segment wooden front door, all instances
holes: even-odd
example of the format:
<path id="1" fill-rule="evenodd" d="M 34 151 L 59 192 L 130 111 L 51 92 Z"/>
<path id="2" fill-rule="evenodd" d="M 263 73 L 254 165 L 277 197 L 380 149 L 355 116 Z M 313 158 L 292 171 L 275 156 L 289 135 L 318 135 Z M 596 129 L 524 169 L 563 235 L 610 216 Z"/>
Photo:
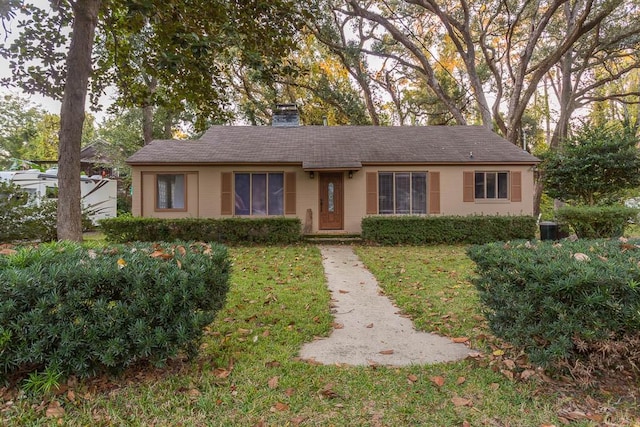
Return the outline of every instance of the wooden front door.
<path id="1" fill-rule="evenodd" d="M 343 219 L 344 215 L 343 208 L 344 204 L 343 189 L 343 173 L 321 173 L 319 176 L 319 183 L 320 187 L 319 196 L 319 230 L 339 230 L 343 229 Z"/>

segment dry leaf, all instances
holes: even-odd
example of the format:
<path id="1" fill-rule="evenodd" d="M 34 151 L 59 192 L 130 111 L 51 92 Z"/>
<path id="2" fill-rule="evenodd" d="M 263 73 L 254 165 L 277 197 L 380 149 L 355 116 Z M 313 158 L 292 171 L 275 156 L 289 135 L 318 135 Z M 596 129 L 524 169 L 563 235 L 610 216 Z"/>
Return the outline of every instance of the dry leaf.
<path id="1" fill-rule="evenodd" d="M 527 369 L 520 373 L 520 377 L 521 379 L 526 381 L 527 380 L 533 376 L 535 375 L 535 371 L 530 369 Z"/>
<path id="2" fill-rule="evenodd" d="M 274 406 L 275 410 L 279 412 L 285 411 L 289 410 L 289 405 L 281 402 L 277 402 Z"/>
<path id="3" fill-rule="evenodd" d="M 493 351 L 493 355 L 499 357 L 497 356 L 501 356 L 505 354 L 506 353 L 502 350 L 498 349 L 498 350 Z"/>
<path id="4" fill-rule="evenodd" d="M 489 386 L 490 389 L 495 391 L 499 389 L 500 385 L 497 383 L 491 383 Z"/>
<path id="5" fill-rule="evenodd" d="M 200 396 L 201 396 L 201 392 L 197 389 L 196 388 L 192 388 L 188 390 L 188 396 L 192 398 L 196 398 Z"/>
<path id="6" fill-rule="evenodd" d="M 282 364 L 278 361 L 269 361 L 271 362 L 266 362 L 265 365 L 266 367 L 271 368 L 276 367 L 280 367 L 281 365 Z"/>
<path id="7" fill-rule="evenodd" d="M 457 407 L 463 406 L 467 406 L 471 407 L 472 406 L 472 402 L 471 400 L 459 397 L 453 397 L 451 400 L 452 403 Z"/>
<path id="8" fill-rule="evenodd" d="M 67 393 L 67 398 L 70 402 L 74 402 L 75 400 L 75 392 L 73 390 L 69 390 Z"/>
<path id="9" fill-rule="evenodd" d="M 320 394 L 325 397 L 332 399 L 340 397 L 337 393 L 333 391 L 333 388 L 334 384 L 332 383 L 328 383 L 320 390 Z"/>
<path id="10" fill-rule="evenodd" d="M 339 292 L 339 293 L 344 294 L 350 293 L 348 292 L 350 291 L 340 289 Z"/>
<path id="11" fill-rule="evenodd" d="M 583 253 L 577 253 L 573 255 L 573 258 L 580 262 L 587 261 L 591 260 L 589 259 L 591 258 L 587 255 Z"/>
<path id="12" fill-rule="evenodd" d="M 334 329 L 342 329 L 344 328 L 344 324 L 335 322 L 333 322 L 332 325 Z"/>
<path id="13" fill-rule="evenodd" d="M 373 328 L 374 324 L 373 323 L 369 323 L 371 324 L 366 325 L 366 328 Z"/>
<path id="14" fill-rule="evenodd" d="M 512 380 L 514 379 L 514 375 L 513 371 L 502 369 L 500 372 L 505 376 L 510 379 Z"/>
<path id="15" fill-rule="evenodd" d="M 510 359 L 505 359 L 503 363 L 504 363 L 507 368 L 511 370 L 515 369 L 516 366 L 514 361 Z"/>
<path id="16" fill-rule="evenodd" d="M 61 406 L 59 402 L 54 400 L 50 402 L 46 410 L 46 417 L 49 418 L 59 418 L 64 416 L 65 412 L 64 408 Z"/>
<path id="17" fill-rule="evenodd" d="M 285 390 L 285 394 L 287 397 L 291 397 L 295 392 L 295 389 L 291 388 L 289 388 Z"/>
<path id="18" fill-rule="evenodd" d="M 380 354 L 385 355 L 391 355 L 395 352 L 394 351 L 393 349 L 386 349 L 388 350 L 383 350 L 379 352 Z"/>
<path id="19" fill-rule="evenodd" d="M 308 417 L 299 416 L 291 419 L 290 421 L 294 426 L 298 426 L 308 419 L 306 418 Z"/>
<path id="20" fill-rule="evenodd" d="M 120 269 L 124 268 L 127 264 L 125 260 L 123 258 L 119 258 L 117 261 L 118 268 Z"/>
<path id="21" fill-rule="evenodd" d="M 274 376 L 268 380 L 268 386 L 270 389 L 274 389 L 277 388 L 279 380 L 278 376 Z"/>
<path id="22" fill-rule="evenodd" d="M 187 251 L 186 251 L 185 247 L 180 245 L 181 246 L 176 247 L 176 251 L 182 256 L 185 256 Z"/>
<path id="23" fill-rule="evenodd" d="M 407 378 L 410 383 L 415 383 L 418 379 L 417 375 L 409 374 Z"/>
<path id="24" fill-rule="evenodd" d="M 452 339 L 452 341 L 455 343 L 465 343 L 469 341 L 469 338 L 467 337 L 457 337 Z"/>
<path id="25" fill-rule="evenodd" d="M 456 385 L 460 385 L 464 383 L 465 381 L 466 383 L 466 378 L 462 376 L 460 378 L 459 376 L 457 380 L 456 381 Z"/>
<path id="26" fill-rule="evenodd" d="M 182 269 L 182 264 L 180 260 L 176 260 L 177 265 L 179 269 Z"/>
<path id="27" fill-rule="evenodd" d="M 433 376 L 435 377 L 430 377 L 431 382 L 436 385 L 436 386 L 441 387 L 444 385 L 445 381 L 445 379 L 441 376 Z"/>
<path id="28" fill-rule="evenodd" d="M 13 249 L 12 249 L 5 248 L 0 250 L 0 255 L 12 255 L 17 253 L 17 251 Z"/>
<path id="29" fill-rule="evenodd" d="M 462 424 L 462 427 L 471 427 L 471 425 L 468 421 L 464 420 Z"/>
<path id="30" fill-rule="evenodd" d="M 219 378 L 223 378 L 222 379 L 226 378 L 230 375 L 230 371 L 227 370 L 222 368 L 215 368 L 213 372 L 215 377 Z"/>

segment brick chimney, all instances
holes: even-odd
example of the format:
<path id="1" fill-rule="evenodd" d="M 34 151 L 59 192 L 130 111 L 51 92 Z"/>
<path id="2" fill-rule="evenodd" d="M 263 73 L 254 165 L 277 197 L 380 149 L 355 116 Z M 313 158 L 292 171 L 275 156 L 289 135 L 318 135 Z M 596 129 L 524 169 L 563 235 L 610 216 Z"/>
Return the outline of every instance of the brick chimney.
<path id="1" fill-rule="evenodd" d="M 272 121 L 272 127 L 295 127 L 300 126 L 300 119 L 298 110 L 296 104 L 276 104 L 273 114 Z"/>

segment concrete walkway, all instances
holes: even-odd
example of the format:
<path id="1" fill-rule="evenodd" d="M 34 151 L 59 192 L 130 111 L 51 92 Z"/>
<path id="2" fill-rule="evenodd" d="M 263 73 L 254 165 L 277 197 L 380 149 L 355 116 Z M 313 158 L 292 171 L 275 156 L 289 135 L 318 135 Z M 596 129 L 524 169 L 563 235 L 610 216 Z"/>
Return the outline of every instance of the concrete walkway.
<path id="1" fill-rule="evenodd" d="M 325 274 L 331 294 L 335 328 L 329 337 L 316 340 L 303 346 L 300 354 L 302 358 L 324 364 L 372 365 L 401 366 L 415 364 L 426 364 L 453 361 L 465 358 L 471 351 L 466 345 L 453 343 L 450 339 L 433 334 L 415 331 L 411 320 L 398 314 L 399 310 L 386 296 L 381 295 L 376 279 L 363 265 L 350 246 L 321 246 Z"/>

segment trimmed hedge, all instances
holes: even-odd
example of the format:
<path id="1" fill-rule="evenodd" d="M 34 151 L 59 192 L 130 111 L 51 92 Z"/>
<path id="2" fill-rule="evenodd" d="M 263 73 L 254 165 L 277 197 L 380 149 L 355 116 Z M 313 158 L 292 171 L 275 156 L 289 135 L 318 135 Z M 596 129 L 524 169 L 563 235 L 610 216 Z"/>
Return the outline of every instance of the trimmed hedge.
<path id="1" fill-rule="evenodd" d="M 604 362 L 618 363 L 603 349 L 616 347 L 604 345 L 612 340 L 620 342 L 640 335 L 640 245 L 636 242 L 608 240 L 580 240 L 573 242 L 527 242 L 495 243 L 468 248 L 468 255 L 476 264 L 477 277 L 472 280 L 486 309 L 485 314 L 495 335 L 524 349 L 532 361 L 543 366 L 575 366 L 575 361 L 592 359 L 592 355 L 603 354 Z M 637 350 L 633 361 L 629 355 L 618 355 L 623 364 L 640 362 Z"/>
<path id="2" fill-rule="evenodd" d="M 215 244 L 195 243 L 117 245 L 92 249 L 78 244 L 67 242 L 44 244 L 36 248 L 23 248 L 10 255 L 0 256 L 0 371 L 6 374 L 17 372 L 25 373 L 50 369 L 69 375 L 87 376 L 106 371 L 119 371 L 138 361 L 148 361 L 159 364 L 183 352 L 190 356 L 196 352 L 205 327 L 212 322 L 216 313 L 224 304 L 229 287 L 230 260 L 224 247 Z"/>
<path id="3" fill-rule="evenodd" d="M 556 215 L 558 220 L 571 226 L 579 238 L 593 239 L 602 238 L 619 237 L 623 235 L 625 228 L 632 220 L 636 219 L 640 210 L 635 208 L 613 205 L 615 206 L 564 206 L 558 209 Z"/>
<path id="4" fill-rule="evenodd" d="M 297 218 L 286 218 L 282 217 L 253 219 L 243 218 L 226 218 L 222 219 L 198 218 L 165 219 L 133 217 L 126 216 L 101 220 L 100 225 L 108 241 L 116 242 L 193 240 L 217 242 L 231 244 L 287 244 L 296 242 L 301 239 L 301 221 Z"/>
<path id="5" fill-rule="evenodd" d="M 474 244 L 517 239 L 529 239 L 534 237 L 536 232 L 536 222 L 534 217 L 530 216 L 430 216 L 426 217 L 416 216 L 373 216 L 362 219 L 362 236 L 365 240 L 385 245 L 406 244 L 439 244 L 470 243 Z"/>

